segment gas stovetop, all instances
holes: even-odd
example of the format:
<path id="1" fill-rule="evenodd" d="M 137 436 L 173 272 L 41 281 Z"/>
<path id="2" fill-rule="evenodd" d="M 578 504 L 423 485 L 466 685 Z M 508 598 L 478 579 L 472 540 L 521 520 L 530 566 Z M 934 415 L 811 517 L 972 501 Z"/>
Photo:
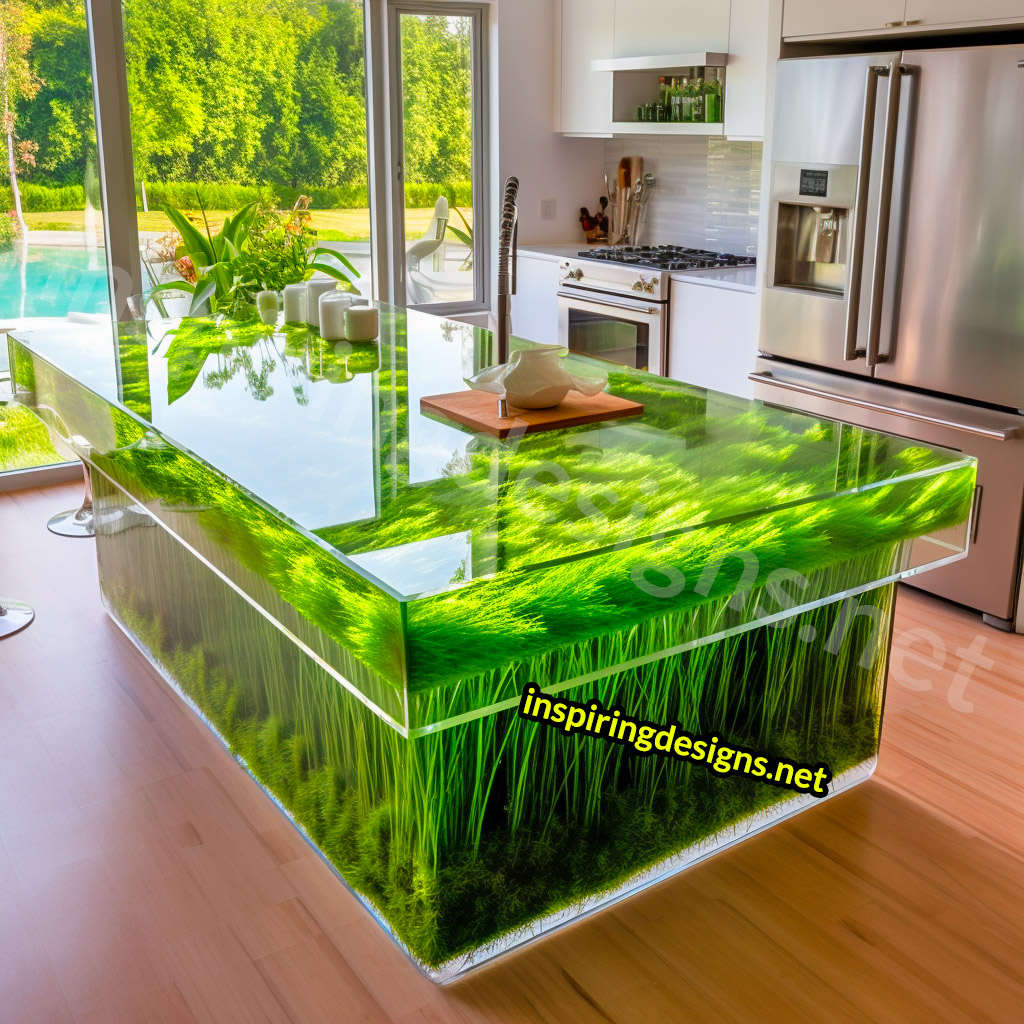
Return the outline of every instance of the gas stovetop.
<path id="1" fill-rule="evenodd" d="M 580 251 L 578 257 L 667 271 L 710 269 L 728 267 L 753 266 L 757 262 L 753 256 L 744 256 L 673 245 L 653 246 L 609 246 Z"/>

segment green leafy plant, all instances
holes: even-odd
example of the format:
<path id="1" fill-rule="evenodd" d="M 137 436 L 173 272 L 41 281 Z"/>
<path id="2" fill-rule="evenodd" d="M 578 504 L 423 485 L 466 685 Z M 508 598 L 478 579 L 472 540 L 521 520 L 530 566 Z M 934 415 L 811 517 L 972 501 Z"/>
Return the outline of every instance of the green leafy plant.
<path id="1" fill-rule="evenodd" d="M 163 209 L 180 236 L 185 253 L 195 268 L 196 280 L 165 282 L 156 286 L 150 294 L 150 298 L 163 291 L 183 291 L 192 295 L 190 314 L 197 314 L 208 302 L 213 312 L 224 311 L 237 315 L 245 311 L 239 308 L 243 303 L 251 306 L 252 298 L 251 290 L 240 287 L 243 283 L 238 272 L 239 259 L 243 248 L 247 243 L 257 204 L 249 202 L 233 215 L 226 218 L 216 235 L 211 231 L 204 207 L 200 207 L 203 217 L 205 232 L 201 232 L 183 212 L 165 204 Z"/>
<path id="2" fill-rule="evenodd" d="M 305 280 L 318 270 L 342 282 L 348 290 L 352 290 L 352 278 L 360 276 L 349 260 L 334 250 L 316 246 L 317 233 L 310 225 L 309 196 L 299 196 L 290 212 L 278 212 L 271 203 L 258 208 L 250 233 L 249 242 L 238 263 L 242 278 L 251 283 L 254 290 L 281 290 L 287 285 Z"/>
<path id="3" fill-rule="evenodd" d="M 285 284 L 303 281 L 319 270 L 350 288 L 358 273 L 348 259 L 336 251 L 315 246 L 316 234 L 309 225 L 308 200 L 302 197 L 288 215 L 283 217 L 271 208 L 252 202 L 226 218 L 217 233 L 211 231 L 204 207 L 200 205 L 205 231 L 200 231 L 183 211 L 167 205 L 162 208 L 181 238 L 184 255 L 191 263 L 196 279 L 164 282 L 151 289 L 150 298 L 168 290 L 191 294 L 190 316 L 203 312 L 208 304 L 211 313 L 225 312 L 237 319 L 251 318 L 256 291 L 267 289 L 280 290 Z"/>
<path id="4" fill-rule="evenodd" d="M 0 213 L 0 252 L 4 252 L 13 248 L 15 240 L 18 236 L 18 231 L 16 222 L 10 214 L 4 214 Z"/>
<path id="5" fill-rule="evenodd" d="M 445 183 L 443 193 L 448 200 L 450 213 L 457 215 L 462 222 L 463 228 L 458 228 L 449 220 L 447 231 L 469 248 L 469 252 L 461 266 L 460 270 L 469 270 L 473 268 L 474 254 L 474 234 L 472 226 L 459 207 L 458 203 L 460 196 L 467 206 L 472 206 L 472 194 L 465 196 L 461 188 L 465 183 Z"/>

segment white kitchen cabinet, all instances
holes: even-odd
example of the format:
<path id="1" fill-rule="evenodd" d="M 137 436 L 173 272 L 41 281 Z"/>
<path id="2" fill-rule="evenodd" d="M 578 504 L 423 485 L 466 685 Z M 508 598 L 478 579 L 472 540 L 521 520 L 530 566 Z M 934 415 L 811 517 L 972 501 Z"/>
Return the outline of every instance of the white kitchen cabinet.
<path id="1" fill-rule="evenodd" d="M 902 26 L 905 15 L 906 0 L 857 0 L 856 4 L 845 0 L 785 0 L 783 16 L 783 37 L 815 35 L 834 36 Z"/>
<path id="2" fill-rule="evenodd" d="M 757 353 L 759 318 L 759 298 L 756 292 L 700 284 L 674 278 L 672 282 L 670 310 L 669 374 L 671 378 L 713 390 L 749 398 L 753 397 L 753 385 L 746 377 L 754 368 Z"/>
<path id="3" fill-rule="evenodd" d="M 860 0 L 856 4 L 843 0 L 784 0 L 783 37 L 819 36 L 832 37 L 898 29 L 903 34 L 944 27 L 957 28 L 1006 24 L 1024 24 L 1024 0 L 971 0 L 970 4 L 961 0 Z"/>
<path id="4" fill-rule="evenodd" d="M 1024 23 L 1024 2 L 1020 0 L 971 0 L 970 4 L 959 0 L 906 0 L 904 19 L 906 26 L 935 27 L 940 25 L 963 26 L 997 22 Z"/>
<path id="5" fill-rule="evenodd" d="M 769 65 L 774 69 L 774 61 L 778 56 L 778 23 L 776 14 L 773 41 L 769 37 L 772 21 L 769 0 L 732 0 L 731 7 L 724 104 L 724 134 L 731 138 L 764 138 Z"/>
<path id="6" fill-rule="evenodd" d="M 614 10 L 615 0 L 561 0 L 558 21 L 560 68 L 560 89 L 557 131 L 568 134 L 593 135 L 611 135 L 612 77 L 609 72 L 595 72 L 591 66 L 591 60 L 613 57 Z"/>
<path id="7" fill-rule="evenodd" d="M 520 250 L 517 261 L 516 292 L 512 299 L 512 332 L 514 336 L 539 343 L 558 344 L 558 312 L 559 260 L 535 255 Z"/>
<path id="8" fill-rule="evenodd" d="M 729 0 L 614 0 L 614 57 L 640 57 L 653 55 L 699 51 L 726 52 L 728 43 L 730 8 Z"/>

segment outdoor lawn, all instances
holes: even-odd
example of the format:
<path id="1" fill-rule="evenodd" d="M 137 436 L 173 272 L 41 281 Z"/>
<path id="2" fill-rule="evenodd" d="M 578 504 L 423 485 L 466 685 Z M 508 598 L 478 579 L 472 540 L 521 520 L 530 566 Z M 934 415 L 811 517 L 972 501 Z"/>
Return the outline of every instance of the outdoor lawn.
<path id="1" fill-rule="evenodd" d="M 323 241 L 370 241 L 370 214 L 367 208 L 347 209 L 313 210 L 312 223 Z M 85 227 L 85 211 L 59 211 L 55 212 L 25 212 L 25 220 L 30 231 L 83 231 Z M 425 232 L 433 215 L 432 208 L 406 208 L 405 213 L 407 237 L 418 238 Z M 166 233 L 172 225 L 161 211 L 139 212 L 139 231 Z M 210 210 L 207 214 L 211 229 L 216 231 L 229 211 Z M 201 211 L 185 211 L 199 224 L 202 219 Z M 461 212 L 472 225 L 472 208 L 462 208 Z M 463 227 L 460 219 L 453 213 L 454 226 Z"/>

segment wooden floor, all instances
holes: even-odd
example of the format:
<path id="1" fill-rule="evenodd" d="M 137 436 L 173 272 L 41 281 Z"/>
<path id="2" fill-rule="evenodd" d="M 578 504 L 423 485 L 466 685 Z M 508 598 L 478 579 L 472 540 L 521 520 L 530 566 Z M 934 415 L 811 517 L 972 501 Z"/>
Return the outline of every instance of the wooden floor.
<path id="1" fill-rule="evenodd" d="M 76 485 L 0 496 L 0 595 L 31 601 L 39 614 L 32 628 L 0 644 L 0 1019 L 4 1024 L 228 1022 L 549 1022 L 740 1022 L 1018 1022 L 1024 1013 L 1024 639 L 986 629 L 976 617 L 905 589 L 900 597 L 897 643 L 923 657 L 904 657 L 890 680 L 881 764 L 873 780 L 634 898 L 440 989 L 417 973 L 266 797 L 108 621 L 99 603 L 92 542 L 51 537 L 43 525 L 50 514 L 78 503 Z M 954 682 L 963 649 L 983 643 L 973 678 Z M 938 633 L 949 651 L 942 666 L 926 633 Z"/>

